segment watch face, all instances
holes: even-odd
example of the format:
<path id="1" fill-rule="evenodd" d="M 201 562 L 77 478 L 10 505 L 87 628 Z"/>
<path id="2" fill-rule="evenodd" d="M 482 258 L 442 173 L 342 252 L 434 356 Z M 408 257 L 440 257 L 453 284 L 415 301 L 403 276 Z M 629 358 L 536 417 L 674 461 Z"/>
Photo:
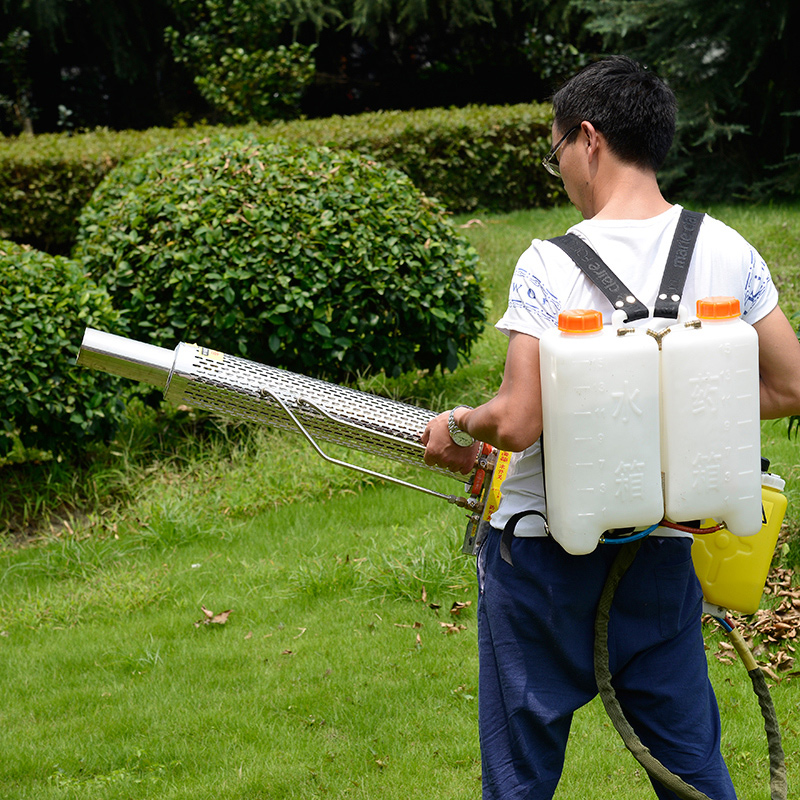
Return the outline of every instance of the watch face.
<path id="1" fill-rule="evenodd" d="M 452 440 L 458 445 L 462 447 L 470 446 L 476 440 L 468 433 L 459 429 L 455 422 L 454 416 L 455 408 L 450 413 L 448 421 L 448 430 Z"/>
<path id="2" fill-rule="evenodd" d="M 463 431 L 458 430 L 454 431 L 451 430 L 451 437 L 457 445 L 465 447 L 471 445 L 474 441 L 473 437 L 469 434 Z"/>
<path id="3" fill-rule="evenodd" d="M 468 433 L 459 429 L 456 425 L 452 415 L 448 424 L 448 430 L 453 441 L 458 445 L 464 447 L 471 445 L 474 441 L 474 438 Z"/>

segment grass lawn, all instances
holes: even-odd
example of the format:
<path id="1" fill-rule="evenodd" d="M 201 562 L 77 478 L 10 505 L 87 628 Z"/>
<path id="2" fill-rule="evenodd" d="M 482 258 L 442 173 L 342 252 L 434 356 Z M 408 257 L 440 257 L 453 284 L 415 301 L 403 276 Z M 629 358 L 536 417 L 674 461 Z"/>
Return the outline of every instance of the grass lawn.
<path id="1" fill-rule="evenodd" d="M 384 800 L 463 800 L 480 797 L 474 561 L 459 554 L 466 517 L 445 503 L 331 466 L 313 455 L 297 436 L 219 423 L 211 432 L 187 413 L 133 407 L 129 424 L 94 469 L 73 473 L 54 465 L 15 471 L 0 489 L 0 514 L 30 521 L 45 507 L 62 518 L 24 547 L 9 539 L 0 552 L 0 797 L 4 800 L 276 800 L 286 798 L 380 798 Z M 577 714 L 558 799 L 655 797 L 642 770 L 625 749 L 597 700 Z M 726 665 L 711 657 L 721 636 L 708 626 L 709 664 L 723 719 L 723 749 L 741 798 L 769 798 L 766 740 L 756 699 L 741 664 Z M 456 220 L 482 254 L 492 320 L 500 315 L 516 257 L 533 237 L 555 236 L 578 217 L 570 208 Z M 454 374 L 365 380 L 363 388 L 376 388 L 438 408 L 482 399 L 494 392 L 502 371 L 504 339 L 489 327 L 468 362 Z M 799 206 L 743 210 L 724 206 L 710 211 L 739 228 L 773 263 L 788 315 L 800 309 L 796 272 L 800 263 Z M 784 421 L 762 426 L 764 452 L 789 483 L 788 532 L 796 537 L 799 517 L 797 441 L 788 441 Z M 792 784 L 799 771 L 800 683 L 788 674 L 772 687 Z M 395 474 L 454 492 L 452 480 L 401 467 Z M 381 470 L 388 465 L 358 457 L 359 462 Z M 173 435 L 173 431 L 203 431 L 195 437 Z"/>

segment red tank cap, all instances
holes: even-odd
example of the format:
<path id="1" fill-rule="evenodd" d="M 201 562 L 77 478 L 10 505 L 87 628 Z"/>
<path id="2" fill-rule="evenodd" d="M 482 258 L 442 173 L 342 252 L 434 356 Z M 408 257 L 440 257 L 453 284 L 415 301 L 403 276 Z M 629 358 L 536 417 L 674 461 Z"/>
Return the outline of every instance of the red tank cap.
<path id="1" fill-rule="evenodd" d="M 558 320 L 558 329 L 563 332 L 568 333 L 593 333 L 602 330 L 603 326 L 603 322 L 602 313 L 596 310 L 588 309 L 571 309 L 560 312 Z"/>
<path id="2" fill-rule="evenodd" d="M 737 297 L 709 297 L 701 299 L 697 301 L 697 317 L 700 319 L 713 320 L 719 320 L 732 319 L 740 317 L 740 303 Z"/>

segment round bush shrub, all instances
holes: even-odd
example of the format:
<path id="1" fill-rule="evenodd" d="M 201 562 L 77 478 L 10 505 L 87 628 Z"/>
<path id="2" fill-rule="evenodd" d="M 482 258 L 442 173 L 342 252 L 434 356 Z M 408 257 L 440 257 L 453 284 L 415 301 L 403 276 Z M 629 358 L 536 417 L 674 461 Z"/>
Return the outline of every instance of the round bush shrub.
<path id="1" fill-rule="evenodd" d="M 178 340 L 195 342 L 303 373 L 338 378 L 382 368 L 393 375 L 412 368 L 454 368 L 484 328 L 485 316 L 477 272 L 477 253 L 447 222 L 444 208 L 419 192 L 405 175 L 358 154 L 300 145 L 289 145 L 248 137 L 220 137 L 172 149 L 159 149 L 114 169 L 98 188 L 81 216 L 75 255 L 124 310 L 131 336 L 172 348 Z"/>
<path id="2" fill-rule="evenodd" d="M 106 291 L 97 287 L 77 262 L 0 240 L 0 362 L 3 366 L 0 376 L 0 466 L 76 452 L 92 440 L 109 436 L 115 428 L 121 409 L 118 397 L 119 382 L 110 376 L 77 367 L 74 363 L 86 326 L 106 329 L 117 327 L 119 318 Z"/>

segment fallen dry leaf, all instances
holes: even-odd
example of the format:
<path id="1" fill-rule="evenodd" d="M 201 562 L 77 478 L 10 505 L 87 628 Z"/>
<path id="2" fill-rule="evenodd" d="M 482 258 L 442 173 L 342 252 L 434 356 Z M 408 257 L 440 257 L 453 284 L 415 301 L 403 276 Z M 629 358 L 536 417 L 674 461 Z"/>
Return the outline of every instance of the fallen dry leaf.
<path id="1" fill-rule="evenodd" d="M 461 602 L 457 601 L 452 604 L 450 609 L 450 613 L 454 615 L 458 615 L 464 608 L 471 606 L 471 601 L 467 601 Z"/>
<path id="2" fill-rule="evenodd" d="M 456 625 L 452 623 L 444 622 L 439 622 L 440 626 L 443 628 L 445 633 L 450 634 L 460 633 L 461 631 L 466 630 L 466 625 Z"/>
<path id="3" fill-rule="evenodd" d="M 793 676 L 795 644 L 800 634 L 800 587 L 793 586 L 794 574 L 792 570 L 781 567 L 773 567 L 769 573 L 764 594 L 775 603 L 761 609 L 747 618 L 732 612 L 736 626 L 765 674 L 778 683 L 782 677 Z M 730 658 L 732 646 L 726 641 L 720 641 L 715 657 L 722 663 L 734 663 Z"/>
<path id="4" fill-rule="evenodd" d="M 204 618 L 194 623 L 195 627 L 199 628 L 202 625 L 218 624 L 221 625 L 226 623 L 230 614 L 232 613 L 232 608 L 216 614 L 208 609 L 204 605 L 200 605 L 204 615 Z"/>

